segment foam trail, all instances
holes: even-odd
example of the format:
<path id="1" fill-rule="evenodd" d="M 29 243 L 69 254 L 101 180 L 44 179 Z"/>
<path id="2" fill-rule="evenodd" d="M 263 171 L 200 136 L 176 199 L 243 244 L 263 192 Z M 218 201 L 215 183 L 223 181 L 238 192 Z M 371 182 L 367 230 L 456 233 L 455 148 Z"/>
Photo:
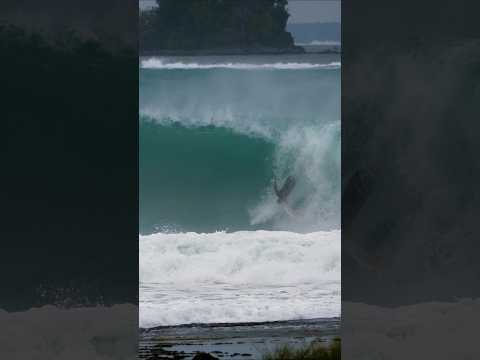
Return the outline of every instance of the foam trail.
<path id="1" fill-rule="evenodd" d="M 232 233 L 219 232 L 208 234 L 189 233 L 171 234 L 156 234 L 140 237 L 140 303 L 140 326 L 147 327 L 202 322 L 231 322 L 285 320 L 338 316 L 340 311 L 340 231 L 335 231 L 304 234 L 278 231 L 243 231 Z"/>
<path id="2" fill-rule="evenodd" d="M 147 69 L 182 70 L 213 69 L 224 69 L 247 70 L 296 70 L 319 69 L 336 69 L 340 68 L 341 64 L 340 62 L 333 62 L 326 64 L 303 63 L 295 62 L 275 63 L 263 64 L 235 63 L 231 62 L 227 63 L 217 63 L 207 64 L 195 63 L 173 62 L 166 62 L 163 60 L 156 58 L 150 58 L 141 61 L 141 67 Z"/>

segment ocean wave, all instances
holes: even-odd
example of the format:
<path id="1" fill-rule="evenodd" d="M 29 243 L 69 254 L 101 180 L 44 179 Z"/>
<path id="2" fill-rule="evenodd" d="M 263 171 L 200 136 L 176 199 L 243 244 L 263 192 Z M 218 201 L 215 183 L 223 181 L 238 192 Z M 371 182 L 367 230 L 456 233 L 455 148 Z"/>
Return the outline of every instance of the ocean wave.
<path id="1" fill-rule="evenodd" d="M 306 63 L 294 62 L 258 64 L 250 63 L 236 63 L 232 62 L 226 63 L 213 63 L 209 64 L 177 62 L 168 62 L 164 60 L 156 58 L 150 58 L 141 61 L 141 67 L 145 69 L 185 70 L 208 69 L 224 69 L 247 70 L 297 70 L 320 69 L 339 69 L 342 63 L 338 62 L 332 62 L 324 64 Z"/>
<path id="2" fill-rule="evenodd" d="M 178 231 L 201 231 L 210 232 L 223 229 L 232 231 L 252 229 L 290 230 L 302 233 L 339 228 L 340 208 L 340 122 L 292 128 L 279 134 L 263 137 L 259 131 L 251 135 L 246 121 L 240 128 L 212 126 L 186 126 L 174 123 L 153 121 L 140 123 L 141 146 L 140 151 L 140 230 L 143 235 L 166 228 Z M 297 179 L 297 184 L 289 199 L 290 208 L 295 212 L 294 216 L 277 203 L 271 182 L 274 177 L 281 183 L 287 176 L 293 174 Z"/>
<path id="3" fill-rule="evenodd" d="M 295 45 L 306 46 L 339 46 L 341 45 L 340 41 L 322 40 L 315 40 L 305 43 L 298 43 Z"/>
<path id="4" fill-rule="evenodd" d="M 140 233 L 145 234 L 157 232 L 166 227 L 180 231 L 213 232 L 217 230 L 285 230 L 305 233 L 340 228 L 340 85 L 338 71 L 321 71 L 307 72 L 285 71 L 245 72 L 161 71 L 150 73 L 141 70 L 140 78 Z M 271 182 L 274 177 L 281 183 L 289 175 L 296 176 L 297 184 L 288 201 L 298 216 L 290 216 L 276 201 Z"/>
<path id="5" fill-rule="evenodd" d="M 302 319 L 340 316 L 340 280 L 341 256 L 340 231 L 335 231 L 304 234 L 273 231 L 252 231 L 205 233 L 154 234 L 140 237 L 140 326 L 147 327 L 196 323 L 269 321 Z"/>

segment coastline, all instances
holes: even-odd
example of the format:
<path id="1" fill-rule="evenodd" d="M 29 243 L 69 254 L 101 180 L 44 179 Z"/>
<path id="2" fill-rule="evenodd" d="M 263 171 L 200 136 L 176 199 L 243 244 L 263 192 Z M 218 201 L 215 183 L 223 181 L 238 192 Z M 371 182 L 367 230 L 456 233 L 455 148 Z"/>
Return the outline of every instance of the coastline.
<path id="1" fill-rule="evenodd" d="M 240 358 L 256 360 L 260 360 L 264 354 L 281 346 L 286 345 L 296 348 L 301 348 L 313 342 L 323 342 L 328 343 L 340 335 L 340 317 L 305 320 L 299 320 L 264 322 L 211 324 L 197 324 L 170 326 L 161 326 L 153 328 L 140 330 L 139 347 L 139 359 L 155 358 L 168 359 L 191 359 L 199 352 L 205 352 L 219 358 Z"/>

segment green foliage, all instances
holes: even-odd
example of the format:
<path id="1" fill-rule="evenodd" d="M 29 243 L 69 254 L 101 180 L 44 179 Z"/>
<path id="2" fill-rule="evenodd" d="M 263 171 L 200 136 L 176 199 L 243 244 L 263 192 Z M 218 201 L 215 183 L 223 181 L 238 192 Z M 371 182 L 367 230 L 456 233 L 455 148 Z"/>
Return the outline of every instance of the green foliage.
<path id="1" fill-rule="evenodd" d="M 336 338 L 332 343 L 327 346 L 325 346 L 317 342 L 315 342 L 302 349 L 296 349 L 286 346 L 281 347 L 271 353 L 266 354 L 263 358 L 263 360 L 341 360 L 341 346 L 340 339 Z"/>
<path id="2" fill-rule="evenodd" d="M 181 0 L 158 0 L 158 7 L 140 13 L 140 49 L 145 50 L 184 50 L 265 47 L 284 48 L 293 47 L 293 39 L 290 33 L 285 30 L 289 15 L 286 7 L 288 0 Z"/>

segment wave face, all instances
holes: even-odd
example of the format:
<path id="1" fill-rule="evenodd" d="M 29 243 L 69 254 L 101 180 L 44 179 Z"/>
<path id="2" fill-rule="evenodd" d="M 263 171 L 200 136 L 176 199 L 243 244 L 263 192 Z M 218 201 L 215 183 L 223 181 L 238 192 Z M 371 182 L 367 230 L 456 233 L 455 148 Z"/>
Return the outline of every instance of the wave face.
<path id="1" fill-rule="evenodd" d="M 302 63 L 298 61 L 239 64 L 235 60 L 207 63 L 149 59 L 143 62 L 140 71 L 140 233 L 145 234 L 160 232 L 204 232 L 250 230 L 288 230 L 302 233 L 340 228 L 340 74 L 339 63 L 331 59 L 323 63 Z M 289 175 L 296 176 L 297 184 L 289 199 L 296 216 L 291 217 L 276 202 L 271 183 L 274 177 L 281 181 Z"/>
<path id="2" fill-rule="evenodd" d="M 219 232 L 210 234 L 185 233 L 173 234 L 156 234 L 140 237 L 140 327 L 192 323 L 265 321 L 340 316 L 340 231 L 334 231 L 303 234 L 278 231 L 244 231 L 232 233 Z"/>

